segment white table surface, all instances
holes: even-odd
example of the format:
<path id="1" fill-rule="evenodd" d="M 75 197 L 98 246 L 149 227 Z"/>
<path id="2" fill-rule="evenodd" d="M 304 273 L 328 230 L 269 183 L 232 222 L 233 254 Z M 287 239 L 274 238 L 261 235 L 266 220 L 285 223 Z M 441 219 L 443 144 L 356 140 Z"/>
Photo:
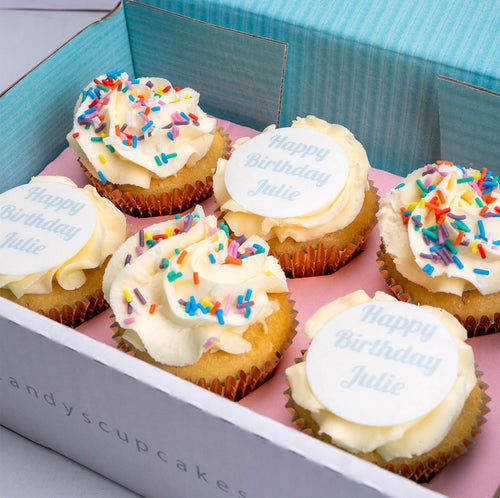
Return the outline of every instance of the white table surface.
<path id="1" fill-rule="evenodd" d="M 0 497 L 7 498 L 67 497 L 77 498 L 92 497 L 120 498 L 137 496 L 136 494 L 98 474 L 62 456 L 23 437 L 0 425 Z M 105 15 L 107 11 L 45 10 L 9 9 L 5 8 L 18 2 L 15 7 L 28 4 L 44 7 L 54 5 L 54 2 L 38 0 L 31 2 L 0 0 L 0 94 L 9 87 L 52 52 L 86 26 Z M 100 0 L 101 7 L 111 9 L 117 2 L 113 0 Z M 65 1 L 59 0 L 59 6 L 63 5 Z M 77 2 L 81 6 L 86 2 Z"/>

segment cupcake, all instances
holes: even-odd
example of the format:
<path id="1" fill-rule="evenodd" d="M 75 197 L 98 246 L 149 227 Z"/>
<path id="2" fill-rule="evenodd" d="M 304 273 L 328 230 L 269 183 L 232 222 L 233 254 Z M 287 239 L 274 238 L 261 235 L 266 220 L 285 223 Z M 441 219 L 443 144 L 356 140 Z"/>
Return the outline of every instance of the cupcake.
<path id="1" fill-rule="evenodd" d="M 311 343 L 302 360 L 286 370 L 289 385 L 287 406 L 292 413 L 297 426 L 324 441 L 398 474 L 419 482 L 426 482 L 454 458 L 464 453 L 473 442 L 488 410 L 485 405 L 489 399 L 484 392 L 486 387 L 476 375 L 472 348 L 466 344 L 467 332 L 456 319 L 444 310 L 428 306 L 417 307 L 400 301 L 382 292 L 377 292 L 373 299 L 360 290 L 328 304 L 318 310 L 307 322 L 304 330 Z"/>
<path id="2" fill-rule="evenodd" d="M 198 106 L 199 93 L 192 89 L 174 87 L 164 78 L 145 78 L 131 79 L 127 73 L 122 71 L 113 71 L 94 79 L 84 90 L 76 105 L 73 128 L 67 137 L 89 179 L 102 195 L 114 202 L 124 213 L 140 217 L 166 215 L 183 211 L 212 194 L 212 178 L 218 159 L 225 155 L 228 141 L 223 131 L 218 127 L 215 119 L 207 116 Z"/>
<path id="3" fill-rule="evenodd" d="M 0 295 L 32 310 L 37 311 L 61 323 L 75 327 L 108 307 L 102 292 L 102 279 L 109 256 L 126 240 L 126 217 L 109 201 L 100 196 L 90 184 L 80 189 L 68 178 L 56 176 L 34 177 L 29 184 L 19 186 L 0 195 Z"/>
<path id="4" fill-rule="evenodd" d="M 254 138 L 239 140 L 229 160 L 220 159 L 214 181 L 214 194 L 222 216 L 229 227 L 237 236 L 244 234 L 256 234 L 266 240 L 288 277 L 316 276 L 332 273 L 348 262 L 362 250 L 366 239 L 375 223 L 375 214 L 379 205 L 376 190 L 368 179 L 369 162 L 364 148 L 345 127 L 327 122 L 311 115 L 294 121 L 291 127 L 276 129 L 273 125 Z"/>
<path id="5" fill-rule="evenodd" d="M 379 259 L 380 269 L 387 283 L 398 298 L 409 302 L 439 306 L 458 318 L 471 336 L 497 332 L 500 327 L 500 191 L 498 178 L 485 169 L 481 171 L 463 168 L 450 162 L 438 161 L 415 171 L 386 195 L 378 216 L 382 243 Z"/>
<path id="6" fill-rule="evenodd" d="M 104 276 L 103 289 L 113 311 L 119 346 L 143 360 L 164 370 L 233 400 L 237 400 L 265 381 L 271 374 L 294 333 L 294 313 L 288 298 L 286 279 L 276 259 L 268 255 L 268 245 L 256 236 L 229 240 L 226 227 L 218 228 L 214 215 L 205 216 L 201 207 L 196 207 L 193 213 L 151 226 L 128 239 L 114 254 Z"/>

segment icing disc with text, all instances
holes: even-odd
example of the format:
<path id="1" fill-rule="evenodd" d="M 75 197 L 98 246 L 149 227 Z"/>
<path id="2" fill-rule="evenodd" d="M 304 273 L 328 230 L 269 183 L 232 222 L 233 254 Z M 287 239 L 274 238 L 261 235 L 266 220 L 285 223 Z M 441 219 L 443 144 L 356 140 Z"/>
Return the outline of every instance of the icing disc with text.
<path id="1" fill-rule="evenodd" d="M 329 410 L 345 420 L 368 426 L 388 426 L 409 422 L 427 414 L 445 398 L 454 384 L 458 371 L 458 355 L 454 338 L 441 321 L 432 314 L 414 305 L 400 302 L 384 301 L 374 301 L 350 308 L 331 319 L 318 333 L 311 343 L 307 356 L 306 369 L 308 382 L 315 396 Z"/>
<path id="2" fill-rule="evenodd" d="M 19 186 L 0 194 L 0 274 L 11 275 L 24 275 L 46 271 L 67 261 L 85 246 L 95 229 L 97 217 L 94 205 L 86 194 L 77 188 L 65 184 L 53 182 L 38 182 Z"/>
<path id="3" fill-rule="evenodd" d="M 231 156 L 226 166 L 225 177 L 226 188 L 233 199 L 249 211 L 261 216 L 277 218 L 287 218 L 306 215 L 326 205 L 338 196 L 344 187 L 347 179 L 349 169 L 347 156 L 338 142 L 326 134 L 310 128 L 294 128 L 288 127 L 263 133 L 253 138 L 237 149 Z"/>

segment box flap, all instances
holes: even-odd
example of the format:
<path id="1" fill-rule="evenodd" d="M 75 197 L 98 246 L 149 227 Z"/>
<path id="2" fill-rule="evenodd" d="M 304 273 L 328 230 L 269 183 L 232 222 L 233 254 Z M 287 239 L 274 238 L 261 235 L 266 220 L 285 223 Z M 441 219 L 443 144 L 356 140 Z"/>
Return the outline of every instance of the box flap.
<path id="1" fill-rule="evenodd" d="M 465 167 L 471 166 L 480 171 L 484 166 L 500 176 L 500 165 L 498 159 L 500 155 L 500 93 L 489 91 L 485 89 L 448 78 L 440 77 L 438 82 L 439 90 L 439 113 L 441 144 L 441 159 L 450 160 Z"/>
<path id="2" fill-rule="evenodd" d="M 140 3 L 127 0 L 125 4 L 130 39 L 136 75 L 148 76 L 163 75 L 175 86 L 192 88 L 200 92 L 200 107 L 211 115 L 257 129 L 262 129 L 269 124 L 279 122 L 280 109 L 287 48 L 288 44 L 212 25 L 158 9 L 153 9 Z"/>

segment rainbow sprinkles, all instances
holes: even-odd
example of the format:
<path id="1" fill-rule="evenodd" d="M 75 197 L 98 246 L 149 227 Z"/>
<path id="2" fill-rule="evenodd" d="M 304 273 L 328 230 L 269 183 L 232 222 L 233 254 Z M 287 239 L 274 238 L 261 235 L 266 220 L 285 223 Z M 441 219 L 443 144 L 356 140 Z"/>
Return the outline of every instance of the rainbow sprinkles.
<path id="1" fill-rule="evenodd" d="M 199 205 L 193 213 L 154 225 L 130 238 L 113 257 L 104 278 L 103 289 L 108 296 L 118 323 L 127 329 L 122 337 L 139 349 L 146 350 L 155 360 L 168 365 L 180 366 L 196 362 L 204 352 L 221 350 L 236 354 L 247 352 L 252 347 L 241 335 L 253 322 L 260 322 L 280 307 L 269 294 L 287 291 L 286 280 L 276 259 L 267 255 L 269 249 L 264 240 L 257 237 L 229 239 L 227 227 L 223 224 L 218 228 L 215 216 L 205 216 Z"/>
<path id="2" fill-rule="evenodd" d="M 109 181 L 116 184 L 130 184 L 148 188 L 152 178 L 165 178 L 174 174 L 184 166 L 193 164 L 207 153 L 211 146 L 216 125 L 215 119 L 208 117 L 198 106 L 199 94 L 190 88 L 173 87 L 168 80 L 161 78 L 131 78 L 125 71 L 111 71 L 94 79 L 83 92 L 75 116 L 73 129 L 68 136 L 68 140 L 78 153 L 82 161 L 89 171 L 103 182 Z"/>
<path id="3" fill-rule="evenodd" d="M 434 164 L 430 164 L 418 171 L 418 175 L 411 175 L 406 183 L 399 184 L 394 191 L 402 190 L 401 199 L 405 201 L 400 209 L 402 223 L 408 226 L 409 243 L 417 263 L 426 274 L 433 277 L 443 275 L 465 279 L 483 294 L 498 291 L 498 267 L 500 260 L 500 195 L 499 178 L 485 168 L 480 171 L 465 168 L 446 161 L 439 161 Z"/>

